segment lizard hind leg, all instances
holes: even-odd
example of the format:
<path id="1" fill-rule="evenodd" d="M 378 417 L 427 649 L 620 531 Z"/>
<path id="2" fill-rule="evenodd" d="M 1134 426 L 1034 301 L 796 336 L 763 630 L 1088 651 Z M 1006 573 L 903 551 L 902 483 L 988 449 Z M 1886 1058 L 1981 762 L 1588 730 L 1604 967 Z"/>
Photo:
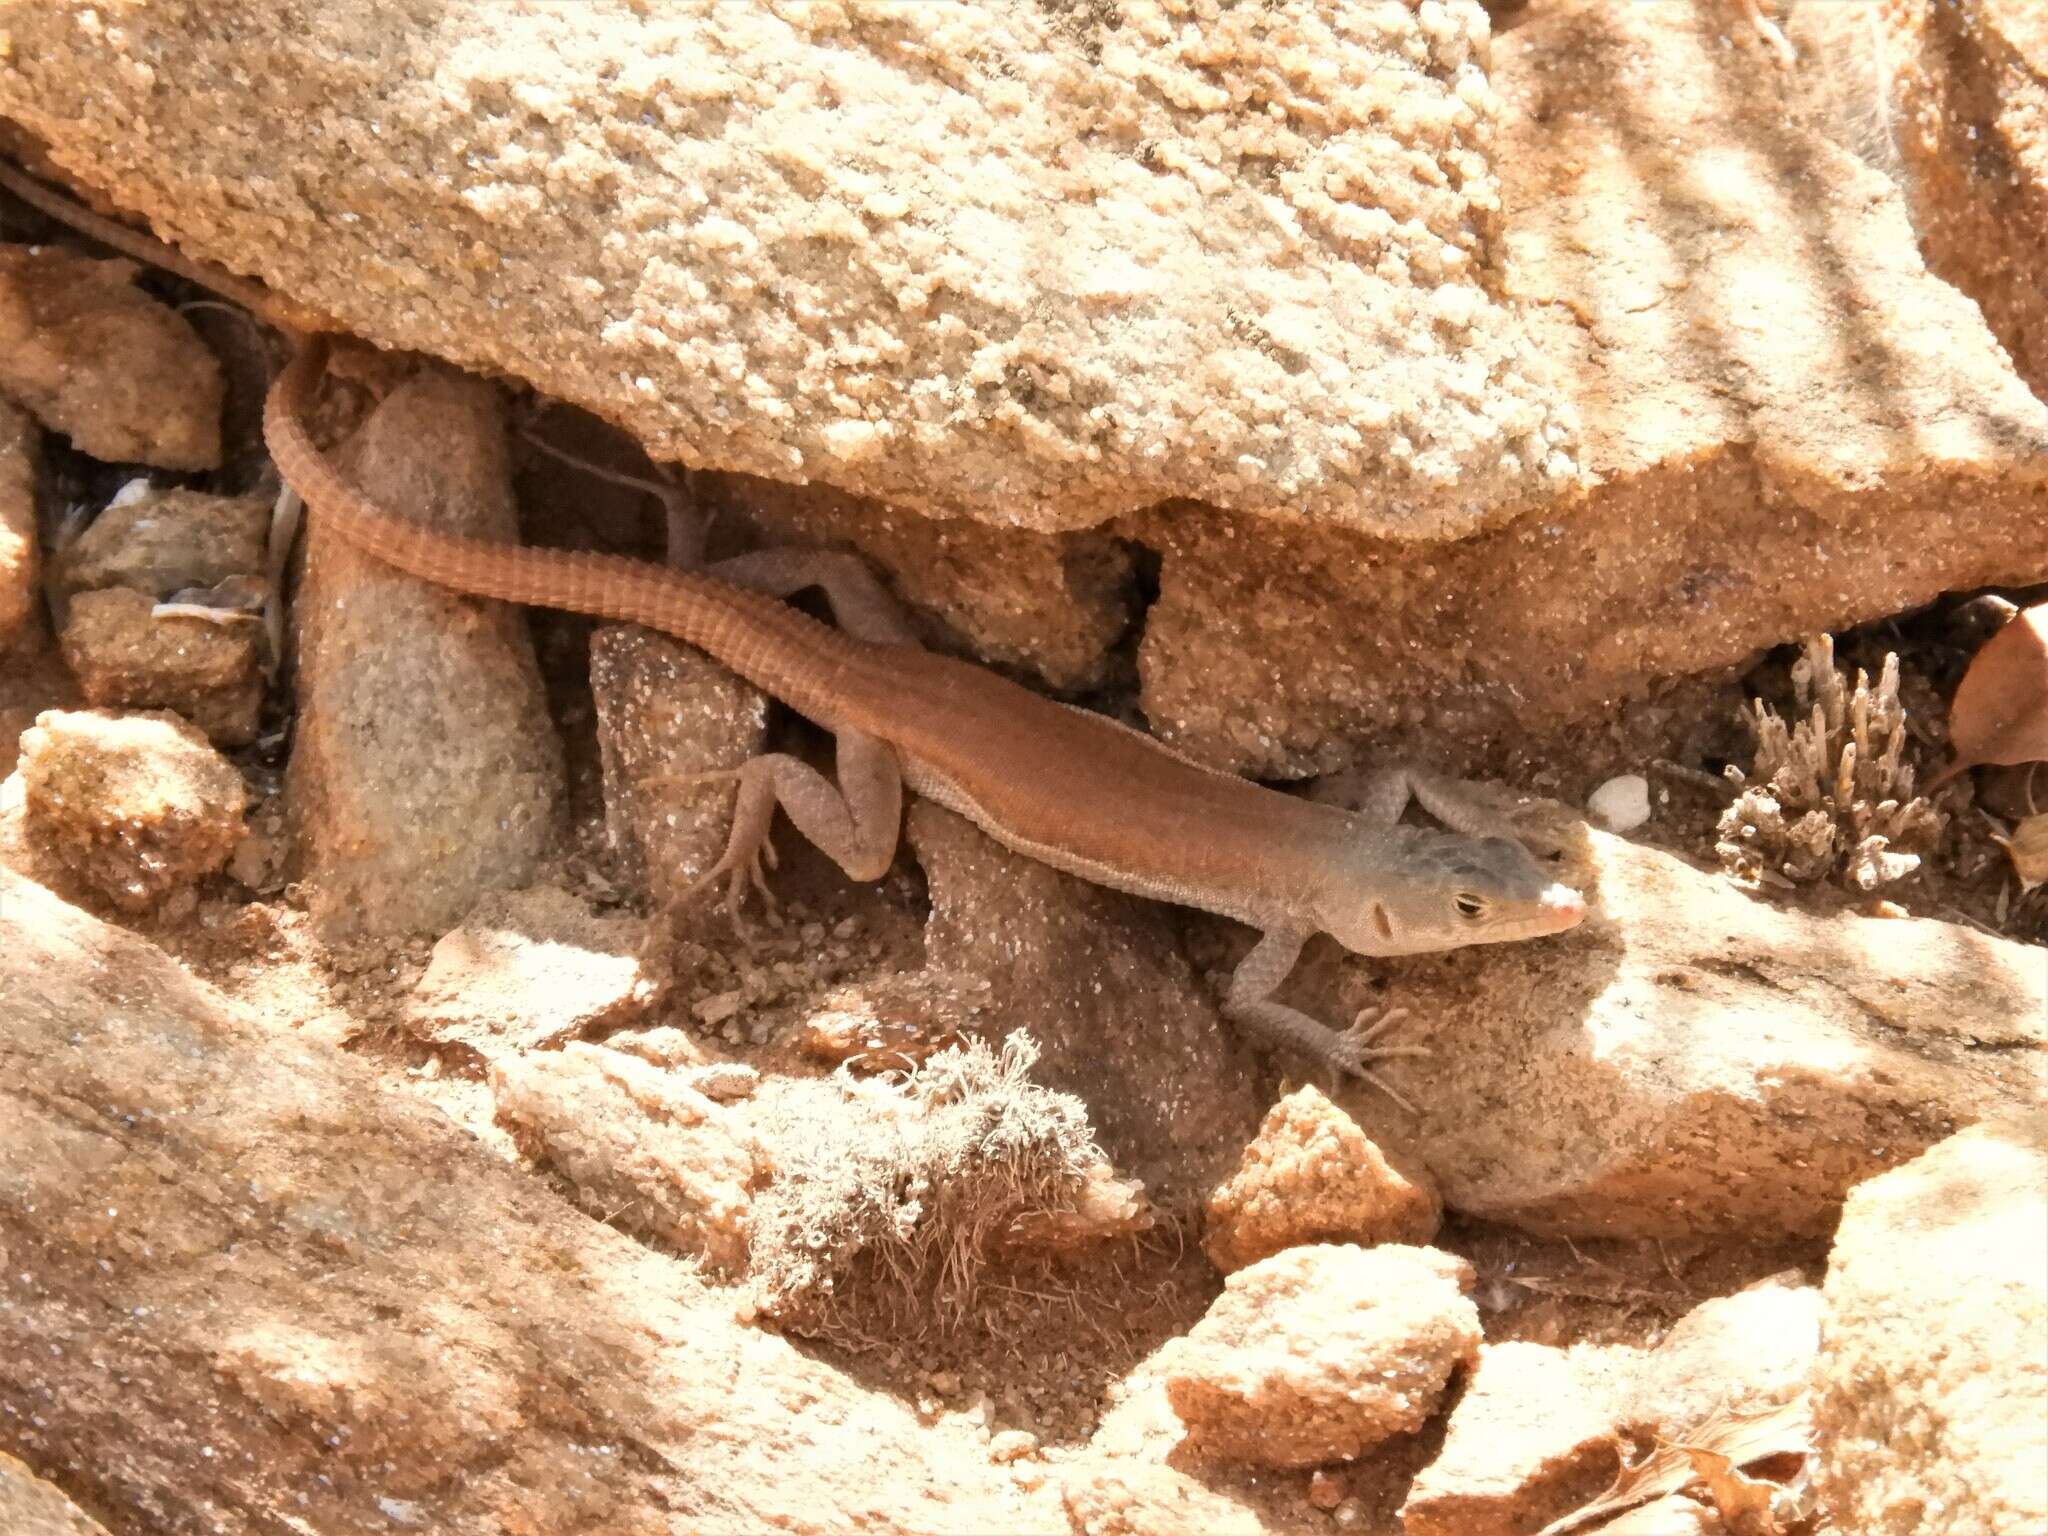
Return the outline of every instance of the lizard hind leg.
<path id="1" fill-rule="evenodd" d="M 893 748 L 878 738 L 844 728 L 837 734 L 837 783 L 790 753 L 761 754 L 736 768 L 672 776 L 679 782 L 738 781 L 730 835 L 721 857 L 670 904 L 671 919 L 722 882 L 726 888 L 726 907 L 737 918 L 749 888 L 759 893 L 772 916 L 776 906 L 764 873 L 777 865 L 769 833 L 778 807 L 786 813 L 799 832 L 857 882 L 880 879 L 893 861 L 900 828 L 903 794 L 900 767 Z"/>
<path id="2" fill-rule="evenodd" d="M 767 596 L 786 598 L 812 587 L 822 591 L 839 627 L 854 637 L 879 644 L 916 646 L 920 643 L 902 607 L 862 558 L 840 551 L 785 547 L 771 547 L 716 562 L 704 568 L 705 574 Z"/>

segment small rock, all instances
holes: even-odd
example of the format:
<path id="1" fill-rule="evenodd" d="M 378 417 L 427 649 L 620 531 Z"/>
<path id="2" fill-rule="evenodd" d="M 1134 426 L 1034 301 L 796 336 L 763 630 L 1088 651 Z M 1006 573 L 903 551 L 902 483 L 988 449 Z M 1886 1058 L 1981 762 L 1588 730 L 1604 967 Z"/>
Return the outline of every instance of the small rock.
<path id="1" fill-rule="evenodd" d="M 247 796 L 240 774 L 190 724 L 171 714 L 129 715 L 93 710 L 45 712 L 22 738 L 21 764 L 27 833 L 66 868 L 125 911 L 148 911 L 180 888 L 222 868 L 240 839 Z"/>
<path id="2" fill-rule="evenodd" d="M 155 617 L 152 597 L 126 587 L 79 593 L 69 605 L 61 637 L 62 652 L 88 702 L 105 707 L 175 710 L 223 746 L 245 746 L 257 736 L 264 685 L 262 629 L 255 623 L 218 624 L 183 616 Z"/>
<path id="3" fill-rule="evenodd" d="M 189 588 L 211 588 L 236 576 L 263 577 L 268 567 L 267 546 L 272 514 L 271 499 L 262 496 L 222 497 L 185 489 L 144 489 L 138 495 L 115 498 L 52 564 L 53 601 L 67 600 L 78 592 L 115 587 L 129 588 L 161 601 Z"/>
<path id="4" fill-rule="evenodd" d="M 1343 1501 L 1345 1496 L 1345 1480 L 1320 1467 L 1311 1476 L 1307 1499 L 1312 1507 L 1327 1512 L 1335 1510 Z"/>
<path id="5" fill-rule="evenodd" d="M 209 470 L 221 462 L 220 419 L 224 388 L 218 362 L 189 324 L 169 308 L 133 286 L 137 265 L 124 259 L 98 260 L 58 247 L 0 246 L 0 391 L 21 404 L 48 429 L 67 435 L 81 452 L 112 463 L 138 462 L 175 470 Z"/>
<path id="6" fill-rule="evenodd" d="M 1400 1512 L 1404 1536 L 1522 1536 L 1596 1496 L 1609 1485 L 1621 1465 L 1616 1425 L 1640 1352 L 1626 1347 L 1581 1346 L 1568 1351 L 1534 1343 L 1515 1341 L 1486 1345 L 1451 1417 L 1440 1454 L 1414 1480 Z"/>
<path id="7" fill-rule="evenodd" d="M 1823 1293 L 1790 1272 L 1758 1282 L 1737 1293 L 1703 1302 L 1683 1317 L 1641 1362 L 1621 1414 L 1630 1429 L 1677 1441 L 1721 1408 L 1740 1415 L 1788 1403 L 1808 1389 L 1820 1343 Z"/>
<path id="8" fill-rule="evenodd" d="M 694 1035 L 673 1025 L 659 1025 L 650 1028 L 621 1030 L 607 1035 L 603 1043 L 610 1048 L 626 1052 L 656 1066 L 670 1069 L 696 1067 L 705 1061 L 704 1051 Z"/>
<path id="9" fill-rule="evenodd" d="M 1681 1319 L 1654 1350 L 1581 1344 L 1568 1350 L 1522 1341 L 1487 1346 L 1451 1417 L 1441 1453 L 1413 1482 L 1401 1515 L 1408 1536 L 1521 1536 L 1585 1504 L 1605 1489 L 1620 1468 L 1622 1436 L 1680 1442 L 1721 1407 L 1740 1414 L 1789 1402 L 1806 1390 L 1818 1344 L 1820 1294 L 1790 1274 L 1772 1277 L 1731 1296 L 1707 1300 Z"/>
<path id="10" fill-rule="evenodd" d="M 1618 834 L 1626 834 L 1647 823 L 1651 815 L 1648 781 L 1642 775 L 1627 774 L 1611 778 L 1594 790 L 1587 800 L 1587 810 L 1608 830 Z"/>
<path id="11" fill-rule="evenodd" d="M 1270 1468 L 1304 1467 L 1354 1457 L 1392 1436 L 1417 1430 L 1436 1410 L 1454 1369 L 1476 1358 L 1481 1339 L 1477 1310 L 1462 1289 L 1470 1267 L 1434 1250 L 1388 1245 L 1368 1250 L 1346 1245 L 1299 1246 L 1235 1272 L 1201 1323 L 1161 1353 L 1167 1396 L 1199 1453 Z"/>
<path id="12" fill-rule="evenodd" d="M 1819 1492 L 1837 1528 L 1863 1536 L 1951 1536 L 2048 1530 L 2048 1226 L 2042 1207 L 2048 1183 L 2048 1139 L 2036 1110 L 2031 1120 L 1981 1124 L 1947 1139 L 1912 1163 L 1862 1184 L 1849 1195 L 1830 1258 L 1824 1292 L 1826 1311 L 1814 1399 Z"/>
<path id="13" fill-rule="evenodd" d="M 560 1051 L 499 1055 L 488 1072 L 498 1119 L 526 1155 L 566 1180 L 582 1208 L 619 1228 L 702 1258 L 719 1273 L 734 1274 L 746 1263 L 748 1214 L 761 1162 L 759 1148 L 720 1107 L 658 1068 L 600 1046 L 574 1041 Z"/>
<path id="14" fill-rule="evenodd" d="M 616 1022 L 642 1004 L 646 995 L 635 954 L 641 929 L 634 918 L 595 915 L 575 897 L 553 886 L 487 895 L 460 925 L 436 943 L 428 969 L 417 984 L 406 1009 L 407 1027 L 422 1038 L 463 1043 L 488 1055 L 506 1049 L 544 1049 Z"/>
<path id="15" fill-rule="evenodd" d="M 1231 1536 L 1270 1536 L 1271 1527 L 1252 1509 L 1165 1465 L 1090 1459 L 1067 1473 L 1060 1488 L 1075 1536 Z"/>
<path id="16" fill-rule="evenodd" d="M 1036 1453 L 1040 1442 L 1034 1434 L 1020 1430 L 1009 1430 L 999 1432 L 990 1438 L 989 1452 L 991 1459 L 999 1463 L 1013 1462 Z"/>
<path id="17" fill-rule="evenodd" d="M 692 887 L 723 853 L 730 833 L 734 786 L 729 782 L 683 783 L 682 776 L 734 768 L 760 753 L 766 743 L 768 697 L 701 652 L 670 637 L 632 626 L 609 626 L 591 636 L 590 670 L 603 772 L 607 835 L 629 879 L 644 882 L 658 910 Z M 706 907 L 724 894 L 706 895 Z"/>
<path id="18" fill-rule="evenodd" d="M 1282 1100 L 1270 1111 L 1235 1174 L 1210 1196 L 1204 1247 L 1217 1267 L 1227 1273 L 1292 1246 L 1308 1243 L 1352 1243 L 1368 1247 L 1385 1241 L 1426 1246 L 1441 1224 L 1441 1202 L 1424 1168 L 1399 1172 L 1347 1114 L 1311 1085 Z"/>
<path id="19" fill-rule="evenodd" d="M 747 995 L 741 990 L 732 990 L 700 999 L 692 1005 L 691 1013 L 702 1023 L 708 1027 L 715 1027 L 726 1023 L 734 1018 L 745 1004 Z"/>
<path id="20" fill-rule="evenodd" d="M 1659 1498 L 1628 1511 L 1597 1527 L 1598 1536 L 1726 1536 L 1729 1527 L 1710 1506 L 1692 1498 L 1676 1494 Z"/>
<path id="21" fill-rule="evenodd" d="M 922 971 L 885 975 L 828 992 L 819 1006 L 802 1020 L 796 1038 L 807 1054 L 833 1064 L 850 1063 L 860 1071 L 895 1071 L 919 1062 L 941 1049 L 961 1043 L 964 1029 L 992 1015 L 992 986 L 977 978 L 928 968 Z"/>
<path id="22" fill-rule="evenodd" d="M 28 1466 L 0 1452 L 0 1530 L 11 1536 L 107 1536 L 105 1528 L 78 1509 L 59 1489 L 37 1477 Z"/>
<path id="23" fill-rule="evenodd" d="M 457 595 L 396 571 L 331 535 L 316 515 L 309 522 L 305 574 L 292 610 L 298 627 L 298 721 L 285 783 L 296 866 L 317 931 L 329 942 L 373 935 L 445 933 L 487 892 L 529 885 L 564 824 L 564 767 L 524 613 L 510 606 Z M 500 402 L 490 387 L 434 368 L 392 389 L 349 442 L 342 472 L 375 500 L 442 532 L 493 540 L 516 539 L 518 528 Z"/>
<path id="24" fill-rule="evenodd" d="M 23 633 L 35 611 L 39 575 L 37 530 L 34 492 L 40 447 L 40 433 L 31 418 L 4 399 L 0 399 L 0 652 L 4 652 Z"/>

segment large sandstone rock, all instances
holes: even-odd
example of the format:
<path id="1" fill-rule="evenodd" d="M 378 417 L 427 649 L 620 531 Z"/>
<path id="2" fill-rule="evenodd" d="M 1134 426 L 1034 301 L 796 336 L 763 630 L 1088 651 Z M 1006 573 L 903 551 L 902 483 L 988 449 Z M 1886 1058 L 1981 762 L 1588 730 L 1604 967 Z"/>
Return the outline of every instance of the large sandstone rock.
<path id="1" fill-rule="evenodd" d="M 1950 1138 L 1913 1163 L 1861 1186 L 1851 1195 L 1830 1257 L 1815 1409 L 1820 1491 L 1838 1527 L 1871 1536 L 1944 1536 L 2048 1529 L 2048 1141 L 2037 1113 L 2030 1124 L 1982 1125 Z"/>
<path id="2" fill-rule="evenodd" d="M 2048 248 L 2048 12 L 2034 0 L 1902 0 L 1867 7 L 1886 68 L 1877 84 L 1890 92 L 1872 108 L 1889 122 L 1917 226 L 1931 267 L 1978 302 L 1987 322 L 2035 391 L 2048 397 L 2048 295 L 2040 279 Z"/>
<path id="3" fill-rule="evenodd" d="M 13 1536 L 107 1536 L 106 1528 L 87 1516 L 56 1488 L 40 1479 L 16 1459 L 0 1453 L 0 1528 Z"/>
<path id="4" fill-rule="evenodd" d="M 1832 1230 L 1847 1191 L 1969 1123 L 2040 1102 L 2048 1062 L 2048 962 L 2039 949 L 1936 920 L 1812 914 L 1773 904 L 1661 851 L 1589 831 L 1584 861 L 1564 873 L 1588 892 L 1593 912 L 1578 929 L 1557 938 L 1378 963 L 1348 959 L 1325 941 L 1309 949 L 1295 985 L 1302 1004 L 1323 1019 L 1345 1018 L 1366 1003 L 1398 1003 L 1426 1022 L 1431 1057 L 1381 1067 L 1420 1113 L 1410 1116 L 1376 1091 L 1353 1085 L 1338 1096 L 1375 1142 L 1426 1163 L 1449 1208 L 1552 1234 L 1669 1237 L 1714 1233 L 1822 1235 Z"/>
<path id="5" fill-rule="evenodd" d="M 1447 545 L 1414 545 L 1333 528 L 1297 529 L 1174 506 L 1132 521 L 1165 557 L 1141 652 L 1144 708 L 1154 729 L 1208 758 L 1261 774 L 1299 774 L 1343 761 L 1347 736 L 1392 745 L 1426 722 L 1467 747 L 1602 715 L 1667 675 L 1727 667 L 1788 638 L 1894 613 L 1953 589 L 2048 578 L 2048 411 L 2022 384 L 1972 301 L 1926 271 L 1898 188 L 1864 161 L 1795 119 L 1789 78 L 1748 49 L 1724 45 L 1728 8 L 1679 0 L 1563 0 L 1537 9 L 1494 45 L 1494 81 L 1508 104 L 1500 149 L 1506 275 L 1582 423 L 1585 492 L 1496 531 Z"/>
<path id="6" fill-rule="evenodd" d="M 1175 494 L 1404 535 L 1471 532 L 1570 477 L 1568 414 L 1533 369 L 1519 313 L 1500 301 L 1486 14 L 1470 0 L 1329 9 L 1310 0 L 1200 12 L 1143 0 L 1107 9 L 1033 4 L 642 8 L 617 0 L 529 12 L 487 0 L 413 1 L 402 23 L 383 0 L 324 5 L 317 25 L 255 1 L 174 0 L 121 15 L 10 4 L 0 110 L 49 141 L 53 161 L 198 253 L 261 276 L 370 339 L 515 374 L 629 428 L 658 456 L 794 481 L 814 479 L 932 511 L 1038 528 L 1085 525 Z"/>
<path id="7" fill-rule="evenodd" d="M 920 1424 L 910 1407 L 734 1320 L 687 1268 L 572 1210 L 422 1104 L 381 1088 L 367 1064 L 323 1050 L 231 1004 L 157 951 L 3 872 L 0 879 L 0 1250 L 0 1415 L 11 1448 L 95 1509 L 133 1511 L 152 1536 L 276 1530 L 285 1519 L 315 1531 L 585 1531 L 658 1536 L 705 1530 L 1066 1531 L 1055 1489 L 1028 1491 L 959 1423 Z"/>
<path id="8" fill-rule="evenodd" d="M 316 508 L 310 521 L 305 574 L 293 609 L 299 626 L 297 730 L 286 781 L 298 872 L 310 885 L 310 912 L 328 936 L 442 932 L 454 925 L 484 893 L 526 885 L 561 827 L 565 773 L 522 610 L 456 595 L 395 571 L 323 531 Z M 379 404 L 345 452 L 344 469 L 373 499 L 445 532 L 500 540 L 517 535 L 501 412 L 489 388 L 432 372 L 402 384 Z"/>

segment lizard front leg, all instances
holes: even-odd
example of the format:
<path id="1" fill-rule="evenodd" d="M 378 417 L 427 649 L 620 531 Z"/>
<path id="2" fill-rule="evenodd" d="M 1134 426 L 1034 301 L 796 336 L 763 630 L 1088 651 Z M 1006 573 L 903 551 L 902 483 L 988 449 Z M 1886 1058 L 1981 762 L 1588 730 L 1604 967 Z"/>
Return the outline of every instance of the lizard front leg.
<path id="1" fill-rule="evenodd" d="M 1332 1069 L 1368 1080 L 1413 1114 L 1414 1106 L 1365 1064 L 1371 1061 L 1398 1056 L 1425 1056 L 1431 1054 L 1427 1047 L 1378 1044 L 1380 1037 L 1405 1017 L 1405 1010 L 1361 1009 L 1348 1030 L 1336 1031 L 1297 1009 L 1275 1001 L 1271 995 L 1291 972 L 1310 935 L 1305 929 L 1269 928 L 1235 970 L 1222 1006 L 1226 1016 L 1274 1043 L 1303 1051 Z"/>
<path id="2" fill-rule="evenodd" d="M 1470 837 L 1498 837 L 1518 842 L 1545 857 L 1561 851 L 1561 845 L 1486 804 L 1467 782 L 1402 765 L 1330 775 L 1316 787 L 1311 798 L 1341 805 L 1389 826 L 1398 821 L 1411 799 L 1446 828 Z"/>

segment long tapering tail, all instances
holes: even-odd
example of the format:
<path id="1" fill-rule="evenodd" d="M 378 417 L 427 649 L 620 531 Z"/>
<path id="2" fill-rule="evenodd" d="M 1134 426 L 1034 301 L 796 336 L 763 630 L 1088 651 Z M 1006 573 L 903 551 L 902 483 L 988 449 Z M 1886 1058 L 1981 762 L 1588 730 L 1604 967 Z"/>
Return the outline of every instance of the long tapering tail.
<path id="1" fill-rule="evenodd" d="M 836 676 L 860 643 L 778 601 L 706 577 L 602 553 L 542 549 L 474 540 L 440 533 L 379 508 L 343 478 L 303 427 L 307 407 L 324 371 L 327 348 L 324 337 L 307 338 L 272 386 L 265 403 L 263 434 L 280 474 L 306 503 L 314 520 L 376 559 L 429 582 L 461 593 L 641 624 L 697 645 L 752 682 L 807 715 L 830 717 Z"/>

